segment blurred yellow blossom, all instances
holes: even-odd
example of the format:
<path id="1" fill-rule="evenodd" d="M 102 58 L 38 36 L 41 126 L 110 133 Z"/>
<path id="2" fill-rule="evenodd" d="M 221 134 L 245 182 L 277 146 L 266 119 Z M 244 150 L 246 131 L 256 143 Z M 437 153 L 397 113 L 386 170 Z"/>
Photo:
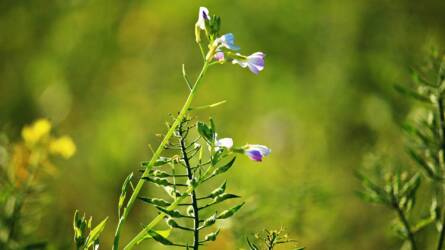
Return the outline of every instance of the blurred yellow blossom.
<path id="1" fill-rule="evenodd" d="M 34 145 L 40 141 L 40 140 L 48 135 L 51 129 L 51 123 L 46 119 L 38 119 L 40 120 L 36 120 L 32 125 L 26 126 L 22 129 L 22 136 L 26 144 L 30 145 Z"/>
<path id="2" fill-rule="evenodd" d="M 24 181 L 25 182 L 28 177 L 29 173 L 28 168 L 29 166 L 30 154 L 29 150 L 22 144 L 18 144 L 14 146 L 11 161 L 11 165 L 12 165 L 14 169 L 13 173 L 14 173 L 12 177 L 17 186 L 21 185 Z"/>
<path id="3" fill-rule="evenodd" d="M 55 154 L 61 155 L 63 157 L 67 159 L 73 156 L 76 151 L 76 146 L 73 141 L 71 137 L 67 136 L 62 136 L 62 137 L 55 139 L 54 139 L 50 142 L 49 149 L 50 153 Z"/>

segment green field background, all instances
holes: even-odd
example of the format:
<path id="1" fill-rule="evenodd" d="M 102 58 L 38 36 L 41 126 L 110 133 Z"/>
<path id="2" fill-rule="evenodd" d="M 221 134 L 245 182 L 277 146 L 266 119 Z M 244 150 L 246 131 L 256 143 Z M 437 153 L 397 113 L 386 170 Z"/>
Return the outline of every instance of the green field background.
<path id="1" fill-rule="evenodd" d="M 222 16 L 222 32 L 233 32 L 244 53 L 259 51 L 266 53 L 266 69 L 257 76 L 244 69 L 229 64 L 210 68 L 194 104 L 202 105 L 227 99 L 226 105 L 194 113 L 198 119 L 214 118 L 222 136 L 233 137 L 236 144 L 259 143 L 272 147 L 272 153 L 261 165 L 241 157 L 229 175 L 229 189 L 243 196 L 247 204 L 234 219 L 224 225 L 220 239 L 205 249 L 238 249 L 245 246 L 245 237 L 263 229 L 285 227 L 291 236 L 308 249 L 353 250 L 398 249 L 399 243 L 392 233 L 388 222 L 392 217 L 389 211 L 381 207 L 365 204 L 355 195 L 361 186 L 354 176 L 367 152 L 374 151 L 403 155 L 403 138 L 399 129 L 412 105 L 394 91 L 393 85 L 410 82 L 410 67 L 419 65 L 430 44 L 443 44 L 445 33 L 445 1 L 363 0 L 289 0 L 167 1 L 69 0 L 1 1 L 0 6 L 0 123 L 13 139 L 18 139 L 21 127 L 40 117 L 48 117 L 60 133 L 70 134 L 79 148 L 74 158 L 58 163 L 60 173 L 47 184 L 51 195 L 49 207 L 45 209 L 37 237 L 50 239 L 54 249 L 72 249 L 72 216 L 75 208 L 90 214 L 98 221 L 107 216 L 111 217 L 102 237 L 103 249 L 109 249 L 116 223 L 116 206 L 121 184 L 129 172 L 137 170 L 140 162 L 150 158 L 149 144 L 155 146 L 160 142 L 155 134 L 164 132 L 168 114 L 177 112 L 186 98 L 187 88 L 181 77 L 181 64 L 185 64 L 190 75 L 194 78 L 201 65 L 199 50 L 194 42 L 194 26 L 199 6 L 207 6 L 211 12 Z M 138 204 L 124 229 L 124 242 L 156 214 L 153 208 Z M 148 241 L 141 249 L 166 249 Z M 143 192 L 152 192 L 149 185 Z"/>

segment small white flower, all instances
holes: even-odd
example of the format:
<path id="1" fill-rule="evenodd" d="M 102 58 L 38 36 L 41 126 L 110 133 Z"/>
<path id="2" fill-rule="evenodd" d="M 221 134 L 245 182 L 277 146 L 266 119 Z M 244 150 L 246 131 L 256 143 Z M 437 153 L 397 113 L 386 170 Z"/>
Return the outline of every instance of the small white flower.
<path id="1" fill-rule="evenodd" d="M 205 30 L 205 23 L 206 19 L 208 21 L 210 20 L 209 11 L 206 7 L 200 7 L 199 10 L 198 20 L 196 24 L 201 30 Z"/>
<path id="2" fill-rule="evenodd" d="M 222 148 L 231 149 L 233 146 L 233 139 L 231 138 L 223 138 L 221 139 L 217 139 L 215 142 L 215 146 L 217 149 Z"/>

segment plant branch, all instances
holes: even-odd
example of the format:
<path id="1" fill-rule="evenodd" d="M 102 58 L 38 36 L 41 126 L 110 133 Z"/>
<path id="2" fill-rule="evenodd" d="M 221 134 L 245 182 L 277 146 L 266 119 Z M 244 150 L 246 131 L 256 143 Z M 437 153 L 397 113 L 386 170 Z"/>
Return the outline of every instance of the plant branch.
<path id="1" fill-rule="evenodd" d="M 133 207 L 136 200 L 145 182 L 143 178 L 149 176 L 150 171 L 153 167 L 155 162 L 159 158 L 165 147 L 168 143 L 174 132 L 178 126 L 185 116 L 197 92 L 200 83 L 208 68 L 209 62 L 205 61 L 201 70 L 191 90 L 189 95 L 180 112 L 168 131 L 149 162 L 146 167 L 133 192 L 127 203 L 122 216 L 119 220 L 115 233 L 113 248 L 113 250 L 118 250 L 121 229 L 127 218 L 129 213 Z M 152 221 L 154 223 L 153 226 L 157 224 L 162 218 L 160 220 L 156 220 L 159 216 Z M 182 200 L 181 199 L 177 199 L 178 203 Z"/>
<path id="2" fill-rule="evenodd" d="M 196 250 L 199 248 L 199 230 L 198 230 L 200 222 L 199 221 L 199 211 L 197 199 L 195 190 L 193 190 L 190 195 L 192 201 L 193 215 L 194 219 L 193 232 L 193 249 Z M 187 174 L 189 182 L 193 182 L 193 174 L 192 169 L 186 149 L 186 144 L 184 134 L 182 129 L 180 126 L 179 130 L 179 134 L 181 137 L 180 142 L 181 146 L 181 150 L 186 167 L 187 171 Z"/>
<path id="3" fill-rule="evenodd" d="M 437 107 L 439 119 L 439 124 L 441 131 L 441 142 L 440 142 L 442 154 L 444 154 L 445 152 L 445 123 L 444 106 L 443 99 L 440 86 L 443 80 L 442 78 L 443 70 L 443 61 L 440 65 L 440 66 L 438 74 L 437 83 L 436 83 L 438 91 L 437 92 L 438 98 Z M 442 214 L 442 219 L 441 228 L 439 233 L 439 237 L 437 245 L 437 250 L 442 250 L 444 242 L 445 236 L 445 209 Z M 442 167 L 442 172 L 444 169 L 443 162 L 441 161 L 440 160 Z M 444 189 L 443 183 L 442 185 L 442 189 Z"/>
<path id="4" fill-rule="evenodd" d="M 417 247 L 414 235 L 411 229 L 409 222 L 406 217 L 405 214 L 398 204 L 395 204 L 394 207 L 397 212 L 398 216 L 404 227 L 408 235 L 408 239 L 411 245 L 412 250 L 417 250 Z"/>

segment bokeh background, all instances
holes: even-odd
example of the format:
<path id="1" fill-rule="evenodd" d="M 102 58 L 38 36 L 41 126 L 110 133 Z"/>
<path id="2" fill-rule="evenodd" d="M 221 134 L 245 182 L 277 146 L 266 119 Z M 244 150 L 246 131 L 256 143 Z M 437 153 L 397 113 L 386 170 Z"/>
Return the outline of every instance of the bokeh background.
<path id="1" fill-rule="evenodd" d="M 399 129 L 411 105 L 393 90 L 393 84 L 409 82 L 409 67 L 418 65 L 430 43 L 443 44 L 445 36 L 445 2 L 438 0 L 413 1 L 399 0 L 323 0 L 319 1 L 305 0 L 150 1 L 86 0 L 38 1 L 1 1 L 0 9 L 0 124 L 12 138 L 19 138 L 21 127 L 40 117 L 49 117 L 61 133 L 72 135 L 79 151 L 72 160 L 59 165 L 60 172 L 48 186 L 53 195 L 38 233 L 39 237 L 50 239 L 56 249 L 72 249 L 72 216 L 75 209 L 87 212 L 98 220 L 110 215 L 110 220 L 102 238 L 106 250 L 110 245 L 116 220 L 116 205 L 121 184 L 127 174 L 138 168 L 140 162 L 150 158 L 149 144 L 156 146 L 160 141 L 154 134 L 165 131 L 164 122 L 170 113 L 176 112 L 185 100 L 187 89 L 181 78 L 181 64 L 185 63 L 191 76 L 200 69 L 200 53 L 194 42 L 194 26 L 199 6 L 203 5 L 223 18 L 223 32 L 234 32 L 237 44 L 247 53 L 261 50 L 267 54 L 266 69 L 257 76 L 236 66 L 226 65 L 211 68 L 194 104 L 206 104 L 227 99 L 226 104 L 215 109 L 196 113 L 199 118 L 206 119 L 211 114 L 217 122 L 221 135 L 233 137 L 240 144 L 251 142 L 266 144 L 272 148 L 273 154 L 260 165 L 242 158 L 230 175 L 230 189 L 241 194 L 249 203 L 223 231 L 221 238 L 207 249 L 236 249 L 245 245 L 245 237 L 264 228 L 286 227 L 290 235 L 309 249 L 398 249 L 399 245 L 389 230 L 388 220 L 392 217 L 385 208 L 365 204 L 355 195 L 360 186 L 354 175 L 367 152 L 374 151 L 403 154 L 403 139 Z M 150 219 L 155 212 L 139 204 L 125 227 L 123 240 L 140 229 L 141 223 Z M 148 242 L 144 246 L 148 249 L 166 249 Z"/>

